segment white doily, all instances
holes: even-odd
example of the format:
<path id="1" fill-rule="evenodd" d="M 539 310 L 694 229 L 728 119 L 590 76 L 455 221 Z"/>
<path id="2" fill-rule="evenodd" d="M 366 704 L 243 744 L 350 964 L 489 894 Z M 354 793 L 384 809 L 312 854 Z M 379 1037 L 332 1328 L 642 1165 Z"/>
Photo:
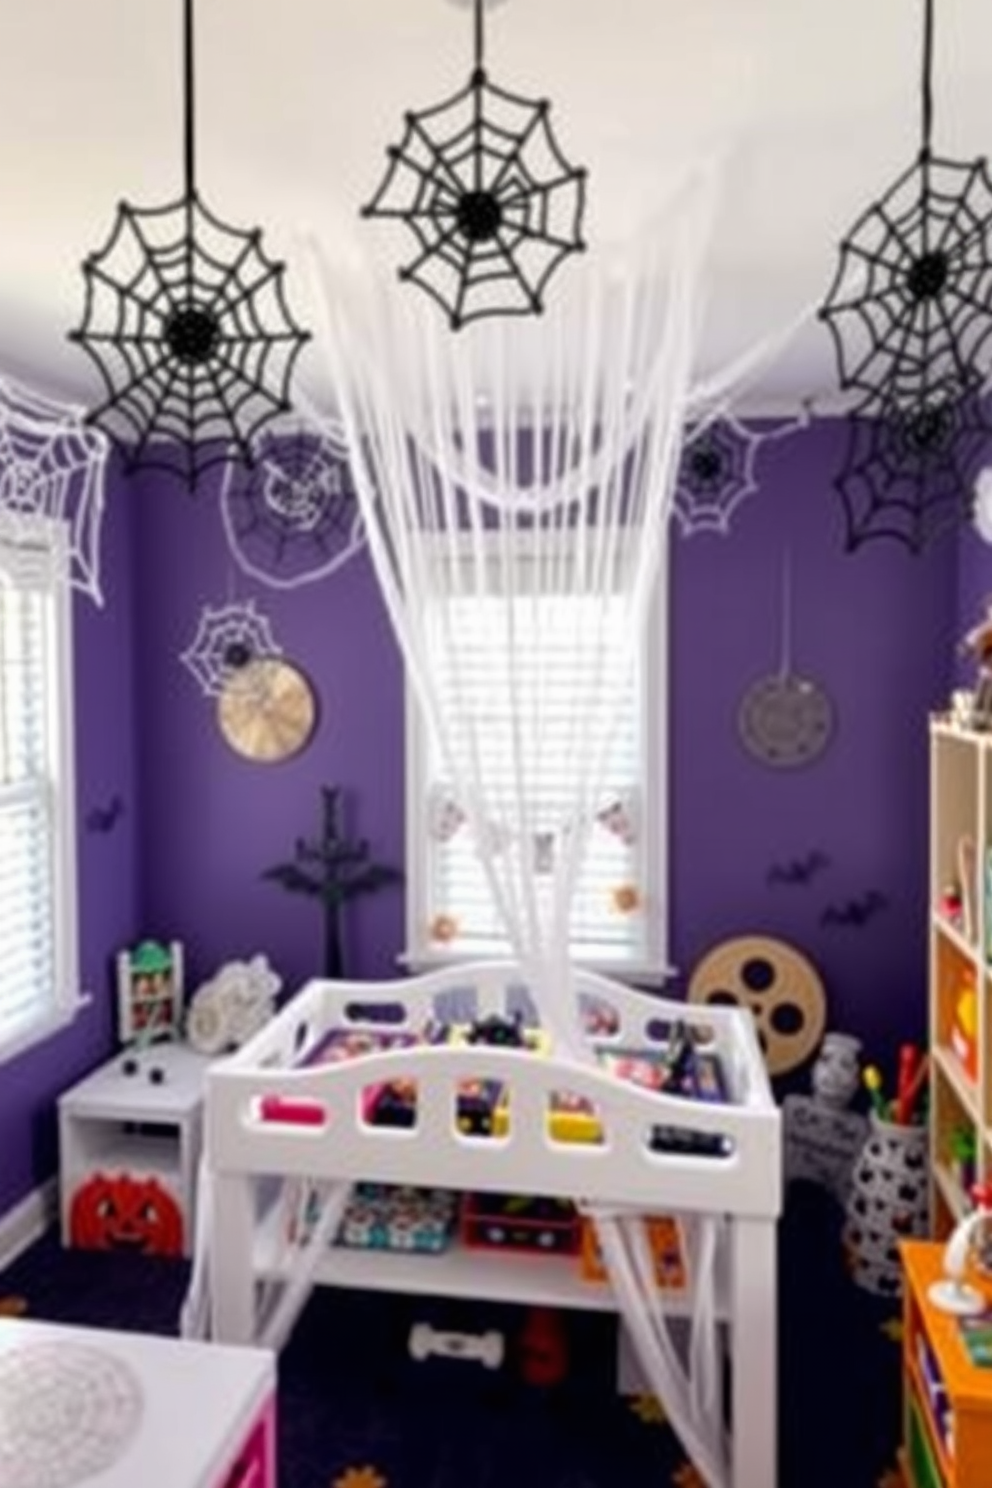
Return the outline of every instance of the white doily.
<path id="1" fill-rule="evenodd" d="M 70 1488 L 115 1465 L 138 1430 L 143 1412 L 143 1393 L 140 1381 L 128 1365 L 104 1350 L 62 1342 L 25 1345 L 0 1354 L 0 1483 L 5 1488 Z"/>

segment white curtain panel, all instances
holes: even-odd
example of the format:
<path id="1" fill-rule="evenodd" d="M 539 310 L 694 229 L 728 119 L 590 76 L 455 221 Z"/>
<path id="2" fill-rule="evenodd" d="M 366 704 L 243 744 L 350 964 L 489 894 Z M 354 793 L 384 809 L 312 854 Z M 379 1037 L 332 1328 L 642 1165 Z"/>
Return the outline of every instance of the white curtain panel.
<path id="1" fill-rule="evenodd" d="M 598 252 L 557 276 L 548 310 L 540 318 L 487 320 L 454 334 L 433 306 L 311 238 L 321 347 L 346 437 L 374 567 L 416 694 L 471 832 L 505 930 L 560 1057 L 592 1062 L 573 991 L 569 950 L 569 909 L 586 845 L 604 789 L 613 724 L 662 565 L 683 428 L 719 405 L 784 342 L 780 333 L 708 383 L 693 385 L 708 245 L 719 192 L 719 170 L 709 165 L 690 174 L 659 217 L 617 260 Z M 600 1213 L 595 1218 L 617 1300 L 647 1377 L 704 1480 L 715 1488 L 729 1483 L 712 1278 L 719 1220 L 697 1216 L 692 1225 L 697 1286 L 687 1373 L 672 1342 L 640 1219 Z M 583 684 L 562 697 L 540 680 L 554 675 L 554 650 L 567 624 L 571 646 L 581 641 Z M 551 760 L 562 785 L 553 810 L 544 791 L 538 816 L 533 783 L 545 777 Z M 532 844 L 552 833 L 557 850 L 538 872 Z M 479 645 L 487 646 L 492 665 L 480 686 Z"/>

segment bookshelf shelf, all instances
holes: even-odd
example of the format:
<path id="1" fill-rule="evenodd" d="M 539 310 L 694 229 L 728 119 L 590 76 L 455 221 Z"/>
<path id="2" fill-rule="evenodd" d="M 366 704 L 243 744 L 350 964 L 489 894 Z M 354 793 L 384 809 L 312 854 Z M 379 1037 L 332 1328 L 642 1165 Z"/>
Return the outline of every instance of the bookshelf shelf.
<path id="1" fill-rule="evenodd" d="M 931 1060 L 930 1143 L 932 1231 L 936 1238 L 945 1239 L 968 1205 L 967 1191 L 973 1181 L 992 1181 L 992 969 L 983 948 L 992 945 L 992 735 L 952 726 L 946 719 L 933 719 L 930 732 L 929 1001 L 929 1040 Z M 974 1153 L 970 1172 L 960 1156 L 969 1149 Z"/>

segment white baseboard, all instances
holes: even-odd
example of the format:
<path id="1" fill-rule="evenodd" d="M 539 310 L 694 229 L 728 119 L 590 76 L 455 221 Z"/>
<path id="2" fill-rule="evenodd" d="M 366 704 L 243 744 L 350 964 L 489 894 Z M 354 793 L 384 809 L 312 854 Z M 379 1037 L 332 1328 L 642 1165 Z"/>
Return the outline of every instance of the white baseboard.
<path id="1" fill-rule="evenodd" d="M 57 1218 L 58 1204 L 58 1189 L 57 1180 L 53 1178 L 26 1195 L 19 1203 L 0 1217 L 0 1273 L 12 1264 L 22 1253 L 39 1239 Z"/>

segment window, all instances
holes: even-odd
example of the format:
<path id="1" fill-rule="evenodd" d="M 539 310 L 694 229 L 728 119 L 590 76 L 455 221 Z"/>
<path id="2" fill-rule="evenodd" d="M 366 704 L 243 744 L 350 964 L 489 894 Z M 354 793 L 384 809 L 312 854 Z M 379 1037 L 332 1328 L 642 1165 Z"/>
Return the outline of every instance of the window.
<path id="1" fill-rule="evenodd" d="M 45 531 L 45 543 L 29 550 L 0 546 L 0 1059 L 8 1059 L 68 1021 L 78 1003 L 71 669 L 71 603 L 61 564 L 64 555 L 61 530 L 54 525 Z"/>
<path id="2" fill-rule="evenodd" d="M 667 910 L 662 845 L 666 839 L 667 788 L 663 707 L 666 693 L 660 610 L 657 598 L 612 746 L 608 777 L 577 886 L 572 919 L 572 957 L 579 963 L 616 974 L 649 979 L 667 970 Z M 456 959 L 505 955 L 508 951 L 483 867 L 411 687 L 407 691 L 407 962 L 423 968 Z M 566 782 L 563 796 L 561 760 L 572 745 L 567 700 L 588 685 L 574 638 L 583 631 L 583 607 L 601 608 L 603 599 L 567 593 L 541 596 L 537 605 L 521 605 L 516 623 L 542 627 L 546 673 L 519 673 L 514 682 L 525 697 L 539 687 L 545 700 L 536 815 L 547 821 L 565 819 L 570 801 Z M 506 600 L 472 594 L 454 598 L 449 594 L 443 603 L 459 639 L 459 655 L 470 655 L 472 683 L 484 690 L 487 721 L 485 777 L 498 783 L 502 759 L 507 760 L 511 705 L 508 689 L 497 684 L 503 669 L 492 648 L 499 645 L 487 611 Z M 444 649 L 437 641 L 427 596 L 427 656 L 435 681 L 445 688 Z M 625 611 L 620 601 L 607 599 L 607 620 L 619 647 Z M 536 835 L 534 849 L 540 887 L 540 853 L 554 853 L 554 840 Z M 551 653 L 547 635 L 562 637 Z M 506 790 L 512 791 L 512 775 L 506 766 Z M 557 727 L 559 743 L 546 747 Z"/>

